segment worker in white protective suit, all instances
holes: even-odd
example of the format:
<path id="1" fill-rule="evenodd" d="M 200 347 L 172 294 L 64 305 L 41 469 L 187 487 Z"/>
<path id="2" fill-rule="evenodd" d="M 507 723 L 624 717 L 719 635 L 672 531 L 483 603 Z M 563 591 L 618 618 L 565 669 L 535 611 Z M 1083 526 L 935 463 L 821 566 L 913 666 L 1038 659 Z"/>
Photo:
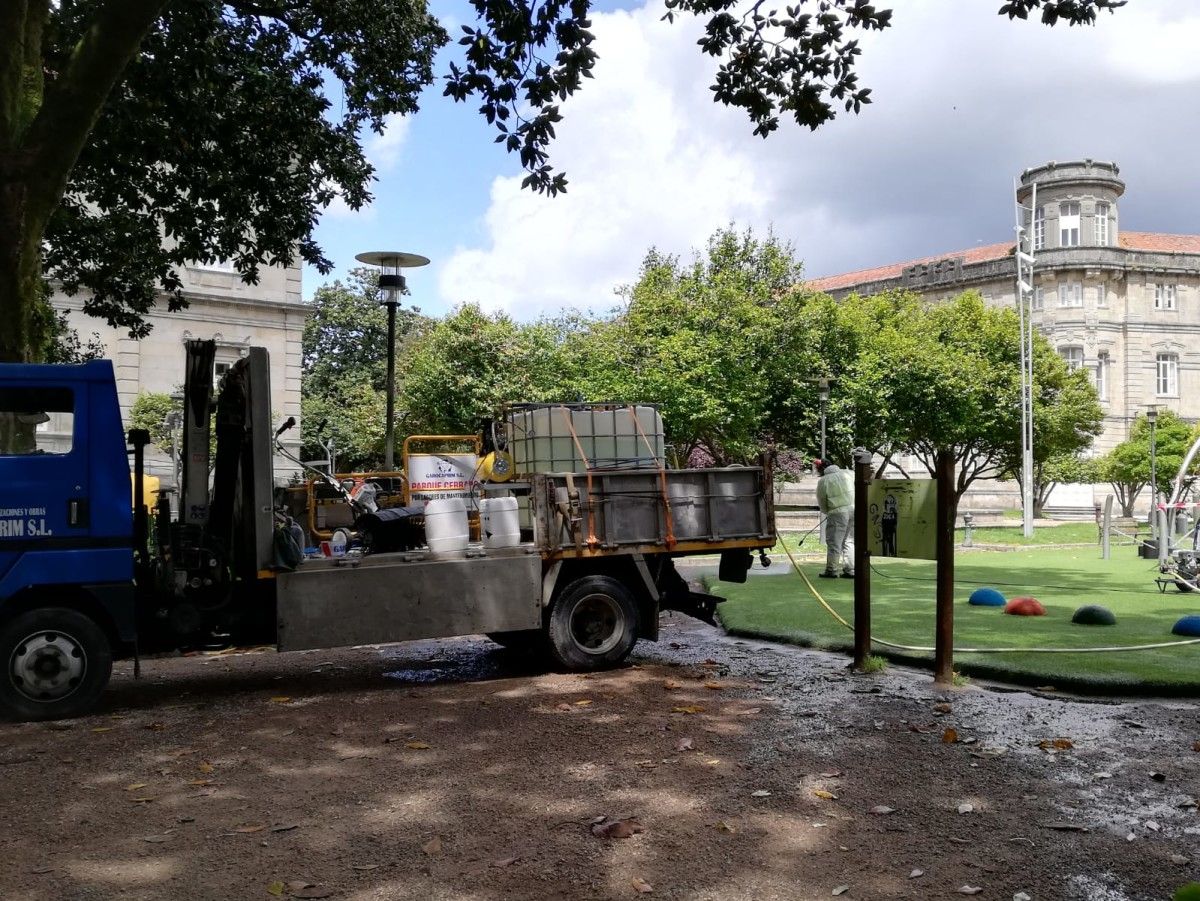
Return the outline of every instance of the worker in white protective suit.
<path id="1" fill-rule="evenodd" d="M 819 477 L 816 493 L 819 510 L 826 518 L 825 535 L 827 554 L 825 570 L 819 575 L 824 578 L 836 578 L 840 568 L 842 578 L 854 578 L 853 545 L 854 476 L 829 461 L 817 460 L 816 467 Z"/>

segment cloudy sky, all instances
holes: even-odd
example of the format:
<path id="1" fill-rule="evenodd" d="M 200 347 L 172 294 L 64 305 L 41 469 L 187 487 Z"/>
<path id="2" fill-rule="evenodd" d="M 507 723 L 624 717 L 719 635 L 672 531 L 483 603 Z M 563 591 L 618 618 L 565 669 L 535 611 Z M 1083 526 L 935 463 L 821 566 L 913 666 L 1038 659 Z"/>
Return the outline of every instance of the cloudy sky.
<path id="1" fill-rule="evenodd" d="M 603 0 L 593 20 L 600 63 L 577 97 L 565 103 L 551 162 L 569 175 L 569 193 L 550 200 L 519 189 L 522 174 L 470 105 L 453 104 L 431 88 L 419 113 L 367 142 L 368 153 L 380 172 L 374 205 L 364 211 L 330 208 L 316 234 L 341 275 L 361 250 L 392 249 L 424 253 L 434 264 L 408 277 L 415 304 L 434 314 L 471 300 L 526 320 L 567 307 L 608 310 L 618 286 L 632 281 L 647 247 L 686 254 L 724 224 L 774 231 L 793 243 L 810 276 L 815 277 L 1009 239 L 1013 230 L 1012 181 L 1024 168 L 1052 160 L 1088 158 L 1118 161 L 1128 191 L 1120 206 L 1121 226 L 1134 230 L 1200 233 L 1200 171 L 1195 163 L 1200 131 L 1200 6 L 1189 0 L 1138 0 L 1086 30 L 999 18 L 996 0 L 893 0 L 894 27 L 864 38 L 859 72 L 875 101 L 858 116 L 847 115 L 813 133 L 786 122 L 767 140 L 754 137 L 748 119 L 709 100 L 713 63 L 694 44 L 700 27 L 693 21 L 662 22 L 662 0 L 639 5 Z M 444 0 L 433 7 L 453 32 L 471 10 Z M 306 295 L 327 278 L 307 270 Z"/>

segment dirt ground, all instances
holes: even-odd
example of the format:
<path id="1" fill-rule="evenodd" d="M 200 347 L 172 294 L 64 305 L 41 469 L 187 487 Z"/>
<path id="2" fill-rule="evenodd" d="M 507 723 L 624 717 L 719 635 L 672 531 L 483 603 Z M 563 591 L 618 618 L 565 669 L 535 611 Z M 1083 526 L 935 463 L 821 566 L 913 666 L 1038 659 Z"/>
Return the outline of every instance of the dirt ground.
<path id="1" fill-rule="evenodd" d="M 12 901 L 109 898 L 223 899 L 293 897 L 353 899 L 693 899 L 948 898 L 1013 899 L 1163 899 L 1199 872 L 1200 710 L 1191 702 L 1096 703 L 975 686 L 939 696 L 926 674 L 893 668 L 882 675 L 851 676 L 842 657 L 736 640 L 689 620 L 666 617 L 663 642 L 640 644 L 631 667 L 593 676 L 542 674 L 481 638 L 343 651 L 180 658 L 148 662 L 139 683 L 122 663 L 98 715 L 66 724 L 0 724 L 0 898 Z"/>

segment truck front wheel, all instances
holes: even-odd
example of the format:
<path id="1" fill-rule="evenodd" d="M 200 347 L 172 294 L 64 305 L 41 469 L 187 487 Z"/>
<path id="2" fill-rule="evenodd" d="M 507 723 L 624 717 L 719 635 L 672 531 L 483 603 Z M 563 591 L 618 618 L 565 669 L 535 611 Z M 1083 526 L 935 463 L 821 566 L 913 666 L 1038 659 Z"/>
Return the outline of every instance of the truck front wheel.
<path id="1" fill-rule="evenodd" d="M 39 608 L 19 615 L 0 626 L 0 714 L 20 720 L 49 720 L 73 717 L 86 713 L 92 708 L 108 682 L 112 667 L 111 649 L 106 635 L 92 619 L 74 610 L 63 608 Z"/>
<path id="2" fill-rule="evenodd" d="M 554 603 L 550 615 L 548 633 L 550 648 L 557 662 L 569 670 L 592 670 L 612 666 L 622 661 L 632 650 L 637 640 L 637 608 L 632 594 L 617 580 L 607 576 L 594 575 L 581 578 L 568 585 Z"/>

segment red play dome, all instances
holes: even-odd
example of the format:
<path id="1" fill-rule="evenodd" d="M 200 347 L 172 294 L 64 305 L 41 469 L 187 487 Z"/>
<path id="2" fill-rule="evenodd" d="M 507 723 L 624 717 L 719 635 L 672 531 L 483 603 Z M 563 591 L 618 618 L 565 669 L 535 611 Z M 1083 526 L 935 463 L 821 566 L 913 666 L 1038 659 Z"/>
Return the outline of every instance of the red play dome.
<path id="1" fill-rule="evenodd" d="M 1014 597 L 1006 604 L 1004 612 L 1007 614 L 1023 616 L 1041 616 L 1046 614 L 1044 606 L 1036 599 L 1032 597 Z"/>

